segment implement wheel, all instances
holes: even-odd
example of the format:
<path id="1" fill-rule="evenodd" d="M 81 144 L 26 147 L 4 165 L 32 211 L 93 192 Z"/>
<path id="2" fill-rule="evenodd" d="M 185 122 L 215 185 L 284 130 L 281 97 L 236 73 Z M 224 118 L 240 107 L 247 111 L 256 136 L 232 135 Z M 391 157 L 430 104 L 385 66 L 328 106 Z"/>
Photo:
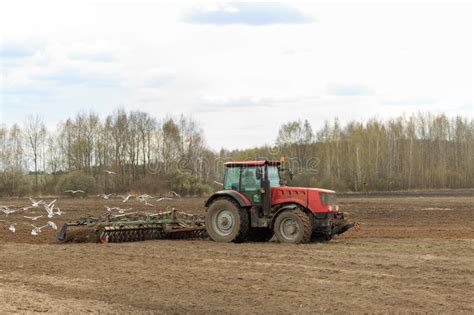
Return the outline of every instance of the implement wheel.
<path id="1" fill-rule="evenodd" d="M 286 243 L 292 243 L 297 244 L 302 243 L 306 243 L 310 241 L 312 232 L 312 228 L 310 219 L 306 213 L 299 209 L 295 209 L 293 210 L 287 210 L 278 215 L 275 221 L 274 227 L 274 231 L 277 238 L 279 242 Z"/>
<path id="2" fill-rule="evenodd" d="M 249 227 L 249 216 L 247 210 L 243 209 L 233 200 L 226 198 L 219 198 L 212 202 L 207 211 L 205 220 L 207 232 L 212 240 L 218 242 L 243 242 L 246 238 Z"/>

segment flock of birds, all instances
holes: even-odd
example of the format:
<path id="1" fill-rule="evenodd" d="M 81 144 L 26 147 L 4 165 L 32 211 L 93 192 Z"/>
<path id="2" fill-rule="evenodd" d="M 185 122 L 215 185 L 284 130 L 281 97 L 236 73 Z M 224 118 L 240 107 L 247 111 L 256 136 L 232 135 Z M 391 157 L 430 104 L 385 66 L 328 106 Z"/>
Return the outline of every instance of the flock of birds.
<path id="1" fill-rule="evenodd" d="M 15 234 L 18 224 L 8 220 L 10 214 L 23 212 L 24 214 L 31 209 L 39 209 L 43 208 L 45 212 L 43 215 L 23 215 L 23 218 L 36 222 L 45 217 L 52 219 L 56 216 L 60 216 L 66 214 L 59 208 L 55 206 L 57 199 L 56 199 L 48 203 L 42 200 L 36 200 L 32 198 L 29 198 L 31 205 L 15 209 L 7 206 L 0 205 L 0 210 L 5 216 L 5 220 L 0 220 L 1 221 L 5 222 L 11 232 Z M 135 195 L 130 194 L 125 196 L 120 195 L 116 196 L 122 199 L 122 203 L 126 203 L 133 198 L 147 206 L 151 206 L 155 205 L 149 201 L 154 199 L 157 203 L 158 201 L 179 199 L 182 197 L 177 193 L 171 190 L 167 196 L 162 196 L 158 198 L 155 198 L 147 194 Z M 30 235 L 38 236 L 44 228 L 50 227 L 54 230 L 57 230 L 57 226 L 53 221 L 49 220 L 43 225 L 28 224 L 32 227 Z M 129 211 L 133 210 L 133 208 L 125 208 L 104 206 L 108 212 L 117 211 L 121 214 L 123 214 Z M 73 195 L 80 194 L 85 194 L 85 191 L 81 190 L 66 190 L 65 193 L 69 193 Z M 117 194 L 111 193 L 109 194 L 100 194 L 96 196 L 108 200 Z"/>
<path id="2" fill-rule="evenodd" d="M 141 195 L 127 195 L 125 196 L 121 195 L 117 196 L 122 199 L 122 203 L 126 203 L 132 198 L 134 198 L 142 203 L 147 206 L 154 206 L 154 204 L 150 203 L 148 199 L 155 199 L 155 198 L 147 194 L 143 194 Z M 173 200 L 177 198 L 180 199 L 181 197 L 179 194 L 173 191 L 169 191 L 169 197 L 163 196 L 156 198 L 156 202 L 159 202 L 165 200 Z M 113 212 L 111 211 L 116 210 L 122 214 L 128 211 L 133 210 L 133 208 L 128 208 L 112 207 L 104 206 L 108 212 Z M 107 200 L 111 198 L 111 197 L 116 195 L 113 193 L 108 194 L 100 194 L 96 196 Z"/>
<path id="3" fill-rule="evenodd" d="M 15 233 L 17 228 L 18 223 L 9 222 L 8 218 L 10 214 L 22 212 L 25 213 L 31 209 L 43 207 L 46 212 L 44 215 L 32 216 L 23 215 L 24 218 L 33 221 L 37 221 L 45 216 L 51 220 L 54 216 L 60 216 L 65 213 L 58 208 L 55 208 L 56 199 L 48 203 L 42 200 L 36 200 L 29 198 L 31 205 L 24 207 L 14 209 L 7 206 L 0 206 L 0 211 L 4 213 L 6 219 L 1 221 L 7 222 L 8 228 L 12 233 Z M 38 226 L 33 224 L 29 224 L 32 228 L 31 235 L 36 236 L 40 234 L 44 228 L 49 227 L 57 231 L 57 226 L 54 222 L 49 220 L 44 225 Z"/>

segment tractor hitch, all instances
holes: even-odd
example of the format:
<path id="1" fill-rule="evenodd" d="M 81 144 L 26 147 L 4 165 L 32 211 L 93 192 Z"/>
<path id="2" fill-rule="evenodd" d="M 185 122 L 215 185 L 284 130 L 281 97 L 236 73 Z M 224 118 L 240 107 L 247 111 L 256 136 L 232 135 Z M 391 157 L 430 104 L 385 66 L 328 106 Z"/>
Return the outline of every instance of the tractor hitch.
<path id="1" fill-rule="evenodd" d="M 358 224 L 355 222 L 353 223 L 347 224 L 335 226 L 331 231 L 331 236 L 333 236 L 341 234 L 356 226 Z"/>

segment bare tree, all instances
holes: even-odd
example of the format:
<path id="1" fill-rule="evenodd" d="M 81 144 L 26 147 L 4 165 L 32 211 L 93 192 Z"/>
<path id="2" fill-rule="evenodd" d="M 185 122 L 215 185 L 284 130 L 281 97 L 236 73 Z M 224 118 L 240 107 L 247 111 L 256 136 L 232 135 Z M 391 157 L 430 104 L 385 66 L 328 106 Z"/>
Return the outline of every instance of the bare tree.
<path id="1" fill-rule="evenodd" d="M 25 132 L 27 137 L 28 143 L 32 153 L 34 164 L 35 180 L 35 184 L 38 185 L 38 166 L 41 148 L 44 143 L 47 132 L 43 119 L 37 114 L 28 116 L 25 123 Z"/>

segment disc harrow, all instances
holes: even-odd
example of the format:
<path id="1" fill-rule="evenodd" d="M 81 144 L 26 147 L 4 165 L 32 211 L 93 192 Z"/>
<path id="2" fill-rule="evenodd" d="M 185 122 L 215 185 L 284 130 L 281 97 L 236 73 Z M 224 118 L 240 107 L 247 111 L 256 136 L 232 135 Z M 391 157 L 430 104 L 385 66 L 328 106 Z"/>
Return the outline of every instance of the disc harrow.
<path id="1" fill-rule="evenodd" d="M 76 222 L 65 223 L 61 229 L 56 235 L 59 240 L 65 242 L 90 242 L 111 243 L 132 242 L 159 239 L 195 239 L 207 237 L 204 217 L 175 210 L 153 214 L 143 215 L 135 213 L 120 215 L 109 215 L 105 217 L 82 217 Z"/>

